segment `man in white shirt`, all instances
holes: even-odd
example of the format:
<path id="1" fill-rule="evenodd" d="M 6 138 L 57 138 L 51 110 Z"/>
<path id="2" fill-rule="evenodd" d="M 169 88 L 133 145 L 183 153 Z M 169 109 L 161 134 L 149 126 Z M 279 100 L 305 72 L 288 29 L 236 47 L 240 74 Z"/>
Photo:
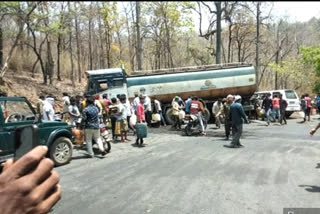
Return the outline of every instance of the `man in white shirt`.
<path id="1" fill-rule="evenodd" d="M 139 93 L 137 92 L 135 92 L 135 97 L 133 101 L 133 106 L 136 116 L 137 114 L 137 107 L 140 103 Z"/>
<path id="2" fill-rule="evenodd" d="M 63 95 L 62 99 L 63 101 L 63 121 L 65 122 L 69 119 L 68 108 L 70 104 L 70 99 L 68 94 L 64 92 Z"/>
<path id="3" fill-rule="evenodd" d="M 54 98 L 52 97 L 47 97 L 43 107 L 43 116 L 44 120 L 49 121 L 54 121 L 55 110 L 54 109 Z"/>
<path id="4" fill-rule="evenodd" d="M 74 126 L 76 125 L 75 123 L 79 118 L 81 116 L 78 108 L 76 104 L 75 99 L 76 98 L 72 97 L 70 99 L 70 104 L 68 108 L 68 112 L 70 117 L 70 120 L 69 124 Z"/>
<path id="5" fill-rule="evenodd" d="M 166 123 L 162 113 L 161 103 L 156 99 L 153 100 L 155 109 L 155 113 L 158 113 L 160 115 L 161 119 L 162 122 L 165 127 L 166 125 Z"/>
<path id="6" fill-rule="evenodd" d="M 221 122 L 220 120 L 222 115 L 218 114 L 221 110 L 223 107 L 222 100 L 219 98 L 214 104 L 212 108 L 212 112 L 215 118 L 215 121 L 216 127 L 220 128 Z"/>

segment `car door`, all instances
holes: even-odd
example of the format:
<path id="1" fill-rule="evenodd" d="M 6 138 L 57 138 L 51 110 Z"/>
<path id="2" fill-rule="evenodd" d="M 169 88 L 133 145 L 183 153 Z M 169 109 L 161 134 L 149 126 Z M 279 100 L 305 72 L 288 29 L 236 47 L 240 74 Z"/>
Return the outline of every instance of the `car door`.
<path id="1" fill-rule="evenodd" d="M 6 100 L 0 99 L 1 110 L 0 125 L 1 123 L 0 134 L 0 155 L 2 158 L 6 158 L 14 153 L 16 145 L 15 144 L 15 129 L 21 126 L 30 125 L 34 123 L 35 115 L 30 106 L 25 99 L 21 98 L 9 98 Z"/>

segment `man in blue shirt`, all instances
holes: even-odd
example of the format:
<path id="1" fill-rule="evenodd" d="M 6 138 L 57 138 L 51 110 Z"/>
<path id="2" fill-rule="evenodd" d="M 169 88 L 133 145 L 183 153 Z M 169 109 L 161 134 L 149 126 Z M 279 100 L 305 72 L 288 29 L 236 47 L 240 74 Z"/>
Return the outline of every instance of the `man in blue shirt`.
<path id="1" fill-rule="evenodd" d="M 231 147 L 234 148 L 240 148 L 238 147 L 243 146 L 240 142 L 240 138 L 242 134 L 243 126 L 243 122 L 249 123 L 243 108 L 241 104 L 241 96 L 237 95 L 236 97 L 235 95 L 235 102 L 231 105 L 230 110 L 230 116 L 232 123 L 232 132 L 233 138 L 231 143 Z"/>
<path id="2" fill-rule="evenodd" d="M 88 106 L 84 109 L 83 114 L 83 119 L 85 122 L 85 133 L 87 149 L 88 152 L 90 157 L 93 158 L 94 154 L 92 144 L 92 139 L 97 143 L 100 151 L 101 151 L 102 155 L 105 155 L 106 153 L 105 149 L 104 149 L 102 141 L 100 137 L 99 116 L 99 110 L 94 104 L 94 98 L 92 97 L 88 97 L 86 102 Z"/>

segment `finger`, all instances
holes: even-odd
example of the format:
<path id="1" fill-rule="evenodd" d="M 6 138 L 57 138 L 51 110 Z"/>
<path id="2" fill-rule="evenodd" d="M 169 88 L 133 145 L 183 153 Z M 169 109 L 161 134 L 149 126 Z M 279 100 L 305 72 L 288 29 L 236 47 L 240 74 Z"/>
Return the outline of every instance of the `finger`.
<path id="1" fill-rule="evenodd" d="M 10 159 L 6 161 L 3 165 L 3 172 L 4 172 L 10 167 L 14 164 L 13 159 Z"/>
<path id="2" fill-rule="evenodd" d="M 44 214 L 44 213 L 48 213 L 57 202 L 61 199 L 62 193 L 62 189 L 60 185 L 57 185 L 55 190 L 54 191 L 48 198 L 38 205 L 38 206 L 35 211 L 35 213 Z"/>
<path id="3" fill-rule="evenodd" d="M 31 193 L 34 199 L 35 198 L 37 200 L 43 200 L 50 196 L 57 186 L 60 180 L 59 174 L 55 171 L 52 171 L 49 177 L 41 184 L 36 187 Z"/>
<path id="4" fill-rule="evenodd" d="M 36 184 L 40 184 L 41 183 L 48 178 L 51 174 L 52 168 L 53 170 L 54 165 L 53 161 L 47 158 L 43 158 L 45 159 L 42 159 L 36 169 L 29 175 L 28 176 L 30 180 L 30 182 L 32 182 Z"/>
<path id="5" fill-rule="evenodd" d="M 9 174 L 10 178 L 15 177 L 20 177 L 28 173 L 39 164 L 40 160 L 44 158 L 48 150 L 49 149 L 45 146 L 37 146 L 32 150 L 17 161 L 14 163 L 12 167 L 8 168 L 6 172 Z"/>

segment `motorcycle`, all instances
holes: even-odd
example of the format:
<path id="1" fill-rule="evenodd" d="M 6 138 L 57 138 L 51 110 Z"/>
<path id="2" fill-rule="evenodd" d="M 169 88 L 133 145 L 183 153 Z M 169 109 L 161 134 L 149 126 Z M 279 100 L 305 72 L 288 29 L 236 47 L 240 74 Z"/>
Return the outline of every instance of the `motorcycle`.
<path id="1" fill-rule="evenodd" d="M 184 130 L 186 135 L 189 136 L 196 134 L 198 134 L 198 135 L 202 133 L 202 130 L 200 122 L 198 119 L 198 117 L 196 115 L 188 114 L 185 117 L 185 121 L 187 121 L 187 124 Z M 202 119 L 202 116 L 201 118 L 203 122 L 203 123 L 205 130 L 207 126 L 207 122 L 206 121 Z"/>
<path id="2" fill-rule="evenodd" d="M 100 135 L 104 148 L 107 153 L 110 153 L 111 149 L 111 143 L 110 145 L 111 139 L 109 137 L 109 131 L 107 130 L 107 126 L 104 124 L 102 120 L 100 120 L 99 128 L 100 130 Z M 81 117 L 76 121 L 76 125 L 77 129 L 82 130 L 84 130 L 84 123 Z M 93 145 L 94 144 L 97 142 L 93 141 Z"/>

